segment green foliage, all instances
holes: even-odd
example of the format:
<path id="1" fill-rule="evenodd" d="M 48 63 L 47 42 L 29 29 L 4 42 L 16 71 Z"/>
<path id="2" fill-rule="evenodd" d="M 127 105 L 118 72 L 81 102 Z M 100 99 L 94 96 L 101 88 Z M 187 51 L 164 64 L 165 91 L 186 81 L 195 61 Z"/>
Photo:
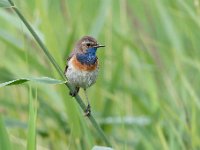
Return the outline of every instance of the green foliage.
<path id="1" fill-rule="evenodd" d="M 99 77 L 95 85 L 90 88 L 88 92 L 93 114 L 103 129 L 115 149 L 146 149 L 150 150 L 161 149 L 177 150 L 200 149 L 200 122 L 198 116 L 200 112 L 199 76 L 200 68 L 199 34 L 200 26 L 199 18 L 200 12 L 200 6 L 198 0 L 172 0 L 166 1 L 154 0 L 150 1 L 132 0 L 104 0 L 100 1 L 92 0 L 79 1 L 69 0 L 62 0 L 58 1 L 52 0 L 30 0 L 26 1 L 14 0 L 16 6 L 32 26 L 63 70 L 65 66 L 65 61 L 77 40 L 84 35 L 94 35 L 101 44 L 105 44 L 107 48 L 98 51 L 100 66 Z M 32 149 L 91 149 L 96 145 L 105 145 L 101 141 L 99 136 L 82 112 L 76 102 L 68 94 L 68 89 L 64 87 L 63 82 L 55 69 L 21 21 L 8 5 L 7 1 L 0 0 L 0 86 L 10 83 L 19 83 L 30 80 L 35 82 L 27 82 L 31 85 L 32 90 L 26 84 L 19 84 L 15 86 L 5 86 L 0 89 L 0 111 L 4 119 L 0 121 L 1 138 L 5 140 L 3 145 L 17 149 L 26 149 L 26 142 L 32 144 Z M 39 84 L 45 80 L 36 81 L 29 77 L 38 78 L 42 76 L 47 76 L 54 80 L 53 84 Z M 81 97 L 85 97 L 80 90 Z"/>
<path id="2" fill-rule="evenodd" d="M 94 150 L 114 150 L 112 148 L 100 146 L 95 146 L 91 149 Z"/>
<path id="3" fill-rule="evenodd" d="M 39 83 L 52 84 L 64 84 L 65 82 L 66 81 L 62 81 L 46 77 L 42 77 L 38 78 L 25 78 L 17 79 L 9 81 L 2 83 L 0 83 L 0 88 L 6 86 L 10 85 L 14 85 L 21 84 L 28 81 L 34 81 Z"/>
<path id="4" fill-rule="evenodd" d="M 10 7 L 10 5 L 8 1 L 6 0 L 1 0 L 0 3 L 0 7 L 4 7 L 7 8 L 5 7 Z"/>
<path id="5" fill-rule="evenodd" d="M 35 150 L 36 148 L 36 126 L 37 110 L 36 103 L 34 99 L 33 98 L 31 91 L 32 91 L 31 86 L 29 89 L 30 93 L 29 91 L 29 114 L 28 129 L 28 133 L 27 146 L 27 150 Z M 37 94 L 36 95 L 36 100 L 37 98 Z M 36 92 L 37 93 L 37 89 Z"/>
<path id="6" fill-rule="evenodd" d="M 3 119 L 1 114 L 0 116 L 0 136 L 1 134 L 0 139 L 0 149 L 3 150 L 11 150 L 11 145 L 9 137 L 4 124 Z"/>

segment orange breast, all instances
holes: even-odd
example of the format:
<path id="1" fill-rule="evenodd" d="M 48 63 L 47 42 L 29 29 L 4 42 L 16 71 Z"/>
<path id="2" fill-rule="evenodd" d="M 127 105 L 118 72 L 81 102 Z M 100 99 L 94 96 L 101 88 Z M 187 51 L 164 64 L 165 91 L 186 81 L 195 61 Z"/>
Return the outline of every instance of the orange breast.
<path id="1" fill-rule="evenodd" d="M 78 70 L 87 71 L 91 71 L 95 70 L 98 66 L 98 60 L 94 63 L 96 64 L 90 65 L 88 65 L 80 63 L 76 58 L 76 57 L 75 55 L 72 59 L 72 63 L 74 67 Z"/>

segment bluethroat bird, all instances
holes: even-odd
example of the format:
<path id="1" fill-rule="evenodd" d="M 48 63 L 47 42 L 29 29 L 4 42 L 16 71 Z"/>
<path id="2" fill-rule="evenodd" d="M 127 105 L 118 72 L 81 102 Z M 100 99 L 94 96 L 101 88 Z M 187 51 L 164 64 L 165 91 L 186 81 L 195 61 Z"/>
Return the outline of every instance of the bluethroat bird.
<path id="1" fill-rule="evenodd" d="M 85 115 L 89 116 L 91 111 L 90 108 L 90 104 L 88 98 L 87 92 L 87 88 L 94 84 L 97 78 L 98 74 L 98 59 L 96 55 L 96 53 L 97 49 L 101 47 L 106 47 L 103 45 L 101 45 L 97 43 L 96 39 L 90 36 L 84 36 L 76 43 L 75 47 L 71 53 L 67 60 L 67 64 L 65 70 L 65 75 L 67 78 L 69 83 L 73 85 L 75 87 L 75 91 L 72 93 L 71 91 L 70 94 L 72 96 L 76 96 L 76 95 L 79 91 L 80 88 L 83 88 L 88 105 L 85 111 Z"/>

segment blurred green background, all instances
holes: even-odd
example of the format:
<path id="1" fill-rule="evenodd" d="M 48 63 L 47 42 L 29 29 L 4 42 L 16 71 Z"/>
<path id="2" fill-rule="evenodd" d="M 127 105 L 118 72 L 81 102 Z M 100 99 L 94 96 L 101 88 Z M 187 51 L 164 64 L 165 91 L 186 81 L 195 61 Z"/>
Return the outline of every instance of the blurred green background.
<path id="1" fill-rule="evenodd" d="M 97 82 L 88 91 L 94 117 L 101 126 L 115 150 L 129 149 L 142 150 L 193 150 L 200 149 L 200 120 L 198 116 L 200 112 L 200 41 L 200 0 L 170 0 L 166 1 L 156 0 L 147 1 L 143 0 L 86 0 L 82 1 L 70 0 L 25 0 L 13 0 L 16 6 L 34 28 L 60 66 L 64 69 L 67 57 L 72 49 L 75 42 L 85 35 L 92 35 L 102 44 L 106 44 L 106 48 L 98 51 L 100 66 L 100 72 Z M 41 150 L 76 149 L 90 149 L 95 145 L 104 145 L 96 131 L 80 109 L 75 100 L 68 95 L 68 91 L 64 85 L 52 85 L 29 82 L 24 84 L 0 88 L 0 110 L 13 149 L 26 149 L 27 141 L 30 137 L 28 130 L 28 123 L 35 120 L 28 117 L 32 109 L 37 109 L 36 133 L 36 147 Z M 14 79 L 29 77 L 49 77 L 57 79 L 61 79 L 50 62 L 24 25 L 11 8 L 0 7 L 0 83 Z M 34 107 L 29 108 L 29 99 L 33 99 Z M 79 94 L 85 99 L 82 90 Z"/>

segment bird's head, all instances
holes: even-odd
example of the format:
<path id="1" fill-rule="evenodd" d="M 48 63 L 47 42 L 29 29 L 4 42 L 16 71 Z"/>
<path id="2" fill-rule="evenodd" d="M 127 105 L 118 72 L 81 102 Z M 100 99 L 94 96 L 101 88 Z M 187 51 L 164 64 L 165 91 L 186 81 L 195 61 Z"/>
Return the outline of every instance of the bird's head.
<path id="1" fill-rule="evenodd" d="M 96 50 L 101 47 L 106 47 L 103 45 L 101 45 L 97 43 L 96 39 L 90 36 L 85 36 L 81 38 L 76 45 L 76 48 L 75 48 L 78 53 L 87 54 L 85 53 L 96 54 Z"/>

